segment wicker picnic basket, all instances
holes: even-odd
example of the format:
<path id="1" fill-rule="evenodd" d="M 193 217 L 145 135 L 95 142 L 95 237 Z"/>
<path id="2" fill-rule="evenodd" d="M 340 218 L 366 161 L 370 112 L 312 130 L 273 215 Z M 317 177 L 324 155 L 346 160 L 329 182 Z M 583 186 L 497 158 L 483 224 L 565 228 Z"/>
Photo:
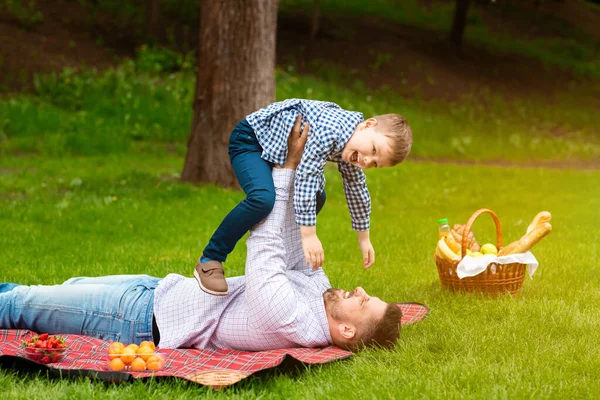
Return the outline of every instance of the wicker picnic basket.
<path id="1" fill-rule="evenodd" d="M 505 264 L 501 265 L 496 263 L 489 264 L 484 272 L 474 276 L 461 279 L 457 276 L 456 271 L 457 267 L 461 260 L 465 257 L 469 233 L 474 222 L 481 214 L 486 213 L 491 215 L 495 224 L 496 232 L 497 250 L 502 249 L 502 232 L 500 220 L 494 212 L 488 209 L 479 209 L 471 216 L 466 225 L 463 233 L 461 247 L 461 256 L 460 260 L 449 260 L 435 255 L 435 260 L 442 286 L 452 291 L 480 292 L 490 294 L 495 296 L 503 294 L 509 293 L 515 296 L 520 292 L 528 265 L 519 263 Z"/>

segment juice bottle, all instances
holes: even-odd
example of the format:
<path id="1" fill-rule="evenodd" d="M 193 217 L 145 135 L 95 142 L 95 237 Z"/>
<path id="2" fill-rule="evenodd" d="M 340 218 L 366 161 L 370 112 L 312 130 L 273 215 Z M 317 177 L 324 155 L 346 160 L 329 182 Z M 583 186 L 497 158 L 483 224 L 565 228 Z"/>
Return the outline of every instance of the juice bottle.
<path id="1" fill-rule="evenodd" d="M 450 231 L 450 227 L 448 223 L 448 218 L 438 219 L 438 228 L 439 238 L 445 237 L 449 235 Z"/>

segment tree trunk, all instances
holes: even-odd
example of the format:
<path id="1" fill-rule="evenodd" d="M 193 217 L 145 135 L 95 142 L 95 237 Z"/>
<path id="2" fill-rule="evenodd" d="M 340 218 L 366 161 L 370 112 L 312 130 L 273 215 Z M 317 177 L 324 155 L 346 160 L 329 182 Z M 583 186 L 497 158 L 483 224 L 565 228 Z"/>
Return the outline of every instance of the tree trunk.
<path id="1" fill-rule="evenodd" d="M 263 0 L 259 1 L 243 0 L 223 0 L 217 1 L 207 0 L 200 2 L 200 35 L 198 57 L 198 70 L 193 109 L 194 113 L 184 166 L 181 176 L 181 181 L 209 182 L 228 187 L 235 186 L 237 181 L 230 163 L 228 153 L 228 142 L 231 131 L 246 115 L 273 102 L 275 98 L 275 80 L 274 76 L 277 14 L 278 0 Z"/>
<path id="2" fill-rule="evenodd" d="M 461 49 L 467 19 L 468 11 L 470 0 L 456 0 L 456 4 L 450 36 L 450 40 L 455 44 L 457 48 Z"/>
<path id="3" fill-rule="evenodd" d="M 311 26 L 310 41 L 310 45 L 313 45 L 312 44 L 316 38 L 319 29 L 319 25 L 320 17 L 319 19 L 320 4 L 320 0 L 315 0 L 312 16 Z"/>

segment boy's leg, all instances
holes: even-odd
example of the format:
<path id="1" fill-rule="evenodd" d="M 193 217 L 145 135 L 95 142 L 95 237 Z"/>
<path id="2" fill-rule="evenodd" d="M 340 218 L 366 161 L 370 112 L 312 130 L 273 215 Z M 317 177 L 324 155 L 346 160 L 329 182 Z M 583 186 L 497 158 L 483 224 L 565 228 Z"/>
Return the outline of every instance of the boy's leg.
<path id="1" fill-rule="evenodd" d="M 220 264 L 225 261 L 239 240 L 256 224 L 266 217 L 272 210 L 275 199 L 275 193 L 271 164 L 261 158 L 262 149 L 247 122 L 242 121 L 232 134 L 229 150 L 233 168 L 239 183 L 246 194 L 246 198 L 240 203 L 227 215 L 211 238 L 207 246 L 204 250 L 201 262 L 196 265 L 195 275 L 202 289 L 208 293 L 219 295 L 227 294 L 227 285 Z"/>
<path id="2" fill-rule="evenodd" d="M 238 241 L 255 225 L 267 216 L 273 208 L 275 196 L 274 184 L 269 163 L 260 158 L 260 152 L 249 152 L 239 155 L 232 160 L 233 167 L 239 182 L 246 195 L 245 199 L 241 202 L 227 215 L 213 235 L 203 253 L 204 256 L 212 260 L 224 262 L 229 253 L 233 250 Z"/>
<path id="3" fill-rule="evenodd" d="M 82 283 L 47 286 L 40 285 L 30 286 L 18 286 L 8 292 L 0 293 L 0 328 L 9 329 L 25 329 L 53 334 L 79 334 L 97 337 L 108 340 L 134 343 L 152 339 L 151 320 L 152 315 L 154 290 L 160 279 L 143 276 L 138 279 L 127 279 L 123 284 Z"/>

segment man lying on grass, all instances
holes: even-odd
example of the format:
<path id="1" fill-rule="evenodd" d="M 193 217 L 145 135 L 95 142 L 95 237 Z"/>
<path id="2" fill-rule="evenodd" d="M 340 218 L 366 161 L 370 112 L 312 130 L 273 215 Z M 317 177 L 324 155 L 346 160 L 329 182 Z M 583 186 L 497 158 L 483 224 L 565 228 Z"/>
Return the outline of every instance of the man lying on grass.
<path id="1" fill-rule="evenodd" d="M 308 132 L 307 126 L 302 133 L 297 125 L 290 134 L 288 155 L 284 166 L 273 169 L 276 197 L 274 208 L 269 216 L 253 228 L 247 241 L 246 275 L 227 279 L 229 296 L 213 296 L 202 291 L 194 279 L 171 273 L 162 279 L 143 275 L 122 275 L 92 278 L 72 278 L 58 286 L 30 286 L 0 283 L 0 329 L 25 329 L 53 334 L 82 334 L 114 341 L 133 343 L 150 340 L 164 348 L 232 349 L 254 351 L 293 347 L 320 347 L 332 344 L 354 351 L 366 346 L 393 347 L 399 338 L 401 313 L 397 306 L 369 296 L 360 286 L 351 292 L 332 288 L 322 269 L 313 270 L 306 266 L 299 229 L 295 222 L 292 199 L 295 170 L 300 160 Z"/>

